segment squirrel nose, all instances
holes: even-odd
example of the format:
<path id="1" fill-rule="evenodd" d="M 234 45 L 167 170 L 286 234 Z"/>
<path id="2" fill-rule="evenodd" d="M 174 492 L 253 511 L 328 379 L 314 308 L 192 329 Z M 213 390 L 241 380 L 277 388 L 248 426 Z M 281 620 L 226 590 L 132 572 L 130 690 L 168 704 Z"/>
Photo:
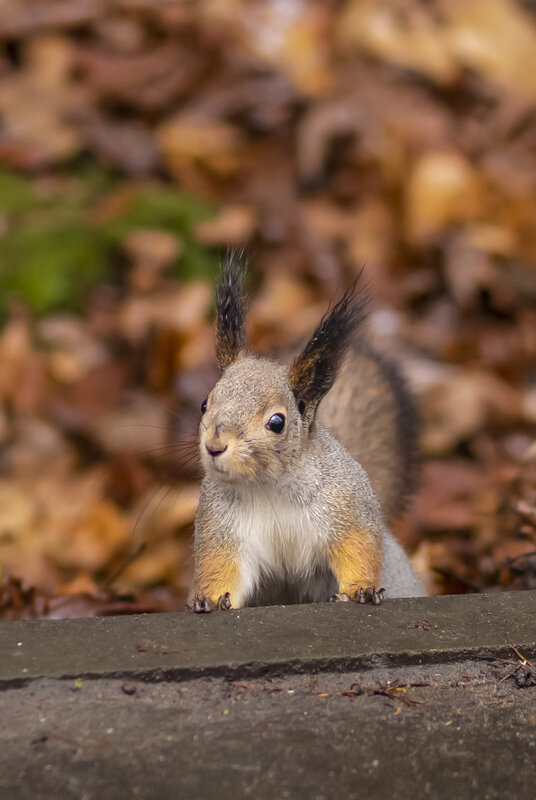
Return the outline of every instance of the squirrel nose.
<path id="1" fill-rule="evenodd" d="M 227 450 L 227 445 L 224 445 L 216 440 L 214 440 L 205 443 L 206 450 L 212 457 L 216 457 L 220 455 Z"/>

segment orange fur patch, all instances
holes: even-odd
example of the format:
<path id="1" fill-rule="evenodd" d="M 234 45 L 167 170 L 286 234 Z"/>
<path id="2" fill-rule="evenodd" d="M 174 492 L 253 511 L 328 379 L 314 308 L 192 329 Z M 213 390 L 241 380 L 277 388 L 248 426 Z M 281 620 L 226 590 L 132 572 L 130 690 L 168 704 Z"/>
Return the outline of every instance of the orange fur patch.
<path id="1" fill-rule="evenodd" d="M 239 584 L 240 572 L 235 552 L 230 548 L 219 548 L 198 555 L 197 561 L 194 571 L 194 584 L 191 594 L 203 595 L 209 598 L 212 602 L 216 603 L 220 596 L 230 593 L 232 603 L 233 593 Z"/>
<path id="2" fill-rule="evenodd" d="M 360 589 L 379 585 L 382 555 L 380 542 L 376 536 L 367 531 L 360 530 L 352 532 L 331 549 L 330 556 L 330 566 L 339 584 L 339 592 L 352 596 Z"/>

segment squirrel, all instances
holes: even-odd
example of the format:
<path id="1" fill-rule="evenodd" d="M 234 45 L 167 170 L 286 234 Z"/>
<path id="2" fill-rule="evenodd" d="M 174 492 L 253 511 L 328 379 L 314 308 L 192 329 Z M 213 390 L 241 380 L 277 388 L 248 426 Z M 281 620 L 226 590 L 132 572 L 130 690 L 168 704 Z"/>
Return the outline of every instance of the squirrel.
<path id="1" fill-rule="evenodd" d="M 250 353 L 245 328 L 247 306 L 244 288 L 245 270 L 239 255 L 231 253 L 224 264 L 216 290 L 216 361 L 222 376 L 201 406 L 200 453 L 205 475 L 195 522 L 193 579 L 186 608 L 198 613 L 248 606 L 348 600 L 378 604 L 385 594 L 389 597 L 425 596 L 426 591 L 405 553 L 386 525 L 404 509 L 405 498 L 413 485 L 416 462 L 416 416 L 406 386 L 396 367 L 368 344 L 359 331 L 366 317 L 367 298 L 357 279 L 321 321 L 309 340 L 288 365 Z"/>

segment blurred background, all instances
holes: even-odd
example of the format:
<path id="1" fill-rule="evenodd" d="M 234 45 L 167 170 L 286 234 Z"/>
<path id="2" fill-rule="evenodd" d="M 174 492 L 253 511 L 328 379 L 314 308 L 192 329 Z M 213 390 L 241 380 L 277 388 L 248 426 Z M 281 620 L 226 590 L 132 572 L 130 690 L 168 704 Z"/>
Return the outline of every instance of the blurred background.
<path id="1" fill-rule="evenodd" d="M 215 381 L 211 318 L 213 282 L 226 247 L 248 245 L 254 297 L 249 325 L 257 349 L 286 344 L 311 331 L 328 303 L 364 266 L 374 299 L 369 328 L 374 339 L 401 362 L 421 409 L 423 465 L 420 492 L 396 531 L 433 593 L 536 587 L 536 3 L 513 0 L 398 0 L 388 3 L 359 0 L 5 0 L 0 5 L 0 548 L 0 618 L 54 617 L 182 608 L 188 581 L 192 527 L 199 489 L 196 437 L 200 404 Z"/>

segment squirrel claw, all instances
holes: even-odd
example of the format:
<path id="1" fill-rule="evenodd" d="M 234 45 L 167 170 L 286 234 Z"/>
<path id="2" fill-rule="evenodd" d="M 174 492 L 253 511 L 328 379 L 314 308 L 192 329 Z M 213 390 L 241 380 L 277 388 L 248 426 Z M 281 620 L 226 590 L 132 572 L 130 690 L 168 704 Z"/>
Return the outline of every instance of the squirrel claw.
<path id="1" fill-rule="evenodd" d="M 195 595 L 191 601 L 187 603 L 186 610 L 191 611 L 195 613 L 209 613 L 213 611 L 216 607 L 210 599 L 204 595 Z"/>
<path id="2" fill-rule="evenodd" d="M 330 599 L 330 602 L 349 602 L 351 599 L 348 594 L 347 594 L 343 592 L 341 593 L 337 593 L 332 595 Z"/>
<path id="3" fill-rule="evenodd" d="M 227 592 L 218 598 L 217 605 L 217 609 L 225 611 L 231 609 L 232 605 L 231 606 L 230 594 L 231 593 Z"/>
<path id="4" fill-rule="evenodd" d="M 368 604 L 379 605 L 383 601 L 385 589 L 383 588 L 377 589 L 373 585 L 373 587 L 360 588 L 355 594 L 353 599 L 360 604 Z"/>
<path id="5" fill-rule="evenodd" d="M 377 589 L 374 586 L 365 588 L 361 587 L 351 596 L 344 592 L 337 593 L 331 596 L 330 602 L 347 602 L 351 601 L 363 604 L 368 604 L 379 605 L 383 600 L 385 591 L 383 588 Z"/>
<path id="6" fill-rule="evenodd" d="M 230 593 L 228 592 L 219 597 L 216 603 L 215 603 L 206 596 L 197 594 L 186 604 L 186 610 L 195 613 L 209 613 L 216 610 L 229 610 L 231 607 Z"/>

